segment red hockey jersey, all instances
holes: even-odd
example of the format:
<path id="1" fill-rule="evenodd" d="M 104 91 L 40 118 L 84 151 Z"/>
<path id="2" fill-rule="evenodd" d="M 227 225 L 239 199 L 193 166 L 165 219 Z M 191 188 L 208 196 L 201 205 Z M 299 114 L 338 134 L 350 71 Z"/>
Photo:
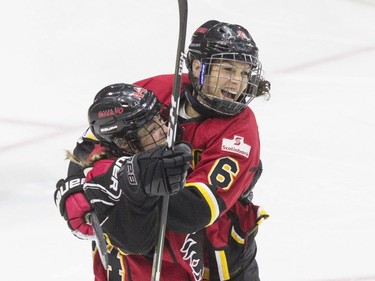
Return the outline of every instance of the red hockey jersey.
<path id="1" fill-rule="evenodd" d="M 210 267 L 210 280 L 228 280 L 232 278 L 247 266 L 247 260 L 241 262 L 241 257 L 249 244 L 253 243 L 254 231 L 261 220 L 269 216 L 252 203 L 242 204 L 239 199 L 249 186 L 260 163 L 260 145 L 258 129 L 256 119 L 251 109 L 247 107 L 244 111 L 233 117 L 223 118 L 191 119 L 180 122 L 183 128 L 182 140 L 190 142 L 194 153 L 193 171 L 188 175 L 186 188 L 170 198 L 168 218 L 168 229 L 178 232 L 190 233 L 204 229 L 207 243 L 206 248 L 208 259 L 205 265 Z M 169 104 L 172 93 L 173 75 L 162 75 L 135 82 L 140 86 L 152 90 L 162 102 Z M 181 84 L 190 84 L 188 76 L 184 75 Z M 184 104 L 182 99 L 180 106 Z"/>
<path id="2" fill-rule="evenodd" d="M 255 117 L 251 109 L 247 108 L 235 117 L 180 120 L 183 128 L 182 140 L 192 144 L 194 157 L 192 165 L 192 172 L 188 174 L 186 187 L 177 194 L 170 196 L 165 247 L 164 251 L 161 280 L 203 280 L 203 265 L 210 268 L 209 281 L 228 280 L 235 278 L 254 260 L 255 253 L 249 260 L 243 258 L 244 253 L 253 241 L 257 226 L 261 220 L 268 216 L 250 202 L 246 204 L 239 202 L 240 198 L 248 188 L 260 163 L 260 146 L 258 129 Z M 121 280 L 147 280 L 150 276 L 152 265 L 152 258 L 144 256 L 119 255 L 119 260 L 122 265 L 120 272 L 125 272 Z M 133 83 L 140 86 L 153 91 L 162 103 L 169 105 L 171 99 L 173 84 L 173 75 L 161 75 Z M 101 268 L 98 257 L 94 266 L 97 280 L 104 281 L 106 274 Z M 182 84 L 190 84 L 187 75 L 183 75 Z M 202 254 L 203 241 L 205 241 L 205 261 Z"/>

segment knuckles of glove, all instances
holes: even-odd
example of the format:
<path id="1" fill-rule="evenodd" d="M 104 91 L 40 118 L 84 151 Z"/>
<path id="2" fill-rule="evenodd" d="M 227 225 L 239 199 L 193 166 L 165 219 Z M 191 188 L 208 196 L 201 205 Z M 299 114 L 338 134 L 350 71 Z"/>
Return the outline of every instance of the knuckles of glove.
<path id="1" fill-rule="evenodd" d="M 93 230 L 91 226 L 86 222 L 85 217 L 86 214 L 91 211 L 91 208 L 83 193 L 84 192 L 78 192 L 71 195 L 66 199 L 65 204 L 65 209 L 66 211 L 64 215 L 69 227 L 78 238 L 84 239 L 84 237 L 88 238 L 88 237 L 93 235 Z"/>
<path id="2" fill-rule="evenodd" d="M 132 168 L 127 170 L 133 170 L 136 178 L 133 182 L 128 184 L 130 190 L 134 191 L 134 186 L 141 187 L 148 196 L 161 196 L 174 194 L 180 190 L 185 186 L 185 180 L 187 172 L 190 167 L 189 163 L 192 159 L 191 146 L 187 143 L 181 142 L 176 144 L 173 148 L 168 148 L 165 146 L 159 146 L 148 151 L 142 152 L 137 154 L 130 160 Z"/>
<path id="3" fill-rule="evenodd" d="M 68 197 L 65 203 L 66 212 L 63 216 L 68 220 L 76 219 L 77 218 L 82 218 L 84 221 L 84 217 L 86 213 L 90 212 L 91 208 L 90 204 L 89 204 L 84 195 L 83 192 L 79 192 L 74 194 Z"/>

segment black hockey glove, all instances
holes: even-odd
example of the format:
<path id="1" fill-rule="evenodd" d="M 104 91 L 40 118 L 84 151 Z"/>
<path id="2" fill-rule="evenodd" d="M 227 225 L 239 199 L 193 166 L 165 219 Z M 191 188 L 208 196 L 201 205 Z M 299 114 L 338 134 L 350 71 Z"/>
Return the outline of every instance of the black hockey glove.
<path id="1" fill-rule="evenodd" d="M 183 142 L 175 144 L 174 148 L 167 148 L 166 145 L 157 147 L 151 150 L 139 153 L 124 162 L 122 178 L 123 177 L 125 188 L 124 192 L 127 193 L 129 190 L 133 193 L 138 193 L 140 187 L 146 195 L 157 196 L 171 195 L 176 193 L 185 186 L 187 172 L 190 166 L 189 162 L 192 160 L 192 154 L 190 144 Z"/>
<path id="2" fill-rule="evenodd" d="M 85 196 L 94 210 L 98 217 L 101 223 L 105 219 L 120 199 L 122 192 L 121 188 L 119 186 L 117 178 L 117 174 L 124 162 L 128 157 L 120 157 L 113 163 L 106 173 L 97 177 L 95 180 L 92 180 L 85 183 L 83 188 Z"/>

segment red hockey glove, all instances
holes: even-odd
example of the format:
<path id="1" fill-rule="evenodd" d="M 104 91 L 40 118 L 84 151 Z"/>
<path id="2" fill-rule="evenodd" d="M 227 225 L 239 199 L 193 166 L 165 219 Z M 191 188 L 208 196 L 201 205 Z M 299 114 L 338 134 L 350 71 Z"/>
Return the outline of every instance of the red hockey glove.
<path id="1" fill-rule="evenodd" d="M 76 176 L 74 177 L 68 177 L 66 180 L 60 179 L 56 185 L 56 190 L 54 194 L 55 203 L 60 212 L 61 216 L 67 221 L 68 226 L 72 231 L 75 236 L 81 239 L 91 240 L 95 239 L 92 227 L 88 224 L 85 219 L 85 215 L 90 212 L 91 208 L 88 202 L 85 198 L 83 192 L 83 185 L 86 179 Z"/>

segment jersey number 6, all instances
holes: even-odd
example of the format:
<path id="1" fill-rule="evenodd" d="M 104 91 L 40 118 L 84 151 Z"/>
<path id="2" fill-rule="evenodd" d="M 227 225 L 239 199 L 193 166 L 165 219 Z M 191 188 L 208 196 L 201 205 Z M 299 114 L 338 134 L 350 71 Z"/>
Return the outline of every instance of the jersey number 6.
<path id="1" fill-rule="evenodd" d="M 215 163 L 212 168 L 208 176 L 209 183 L 213 185 L 221 188 L 225 190 L 229 189 L 234 181 L 234 177 L 238 174 L 239 170 L 239 166 L 237 161 L 233 158 L 229 157 L 224 157 L 226 158 L 221 158 L 215 161 Z"/>

